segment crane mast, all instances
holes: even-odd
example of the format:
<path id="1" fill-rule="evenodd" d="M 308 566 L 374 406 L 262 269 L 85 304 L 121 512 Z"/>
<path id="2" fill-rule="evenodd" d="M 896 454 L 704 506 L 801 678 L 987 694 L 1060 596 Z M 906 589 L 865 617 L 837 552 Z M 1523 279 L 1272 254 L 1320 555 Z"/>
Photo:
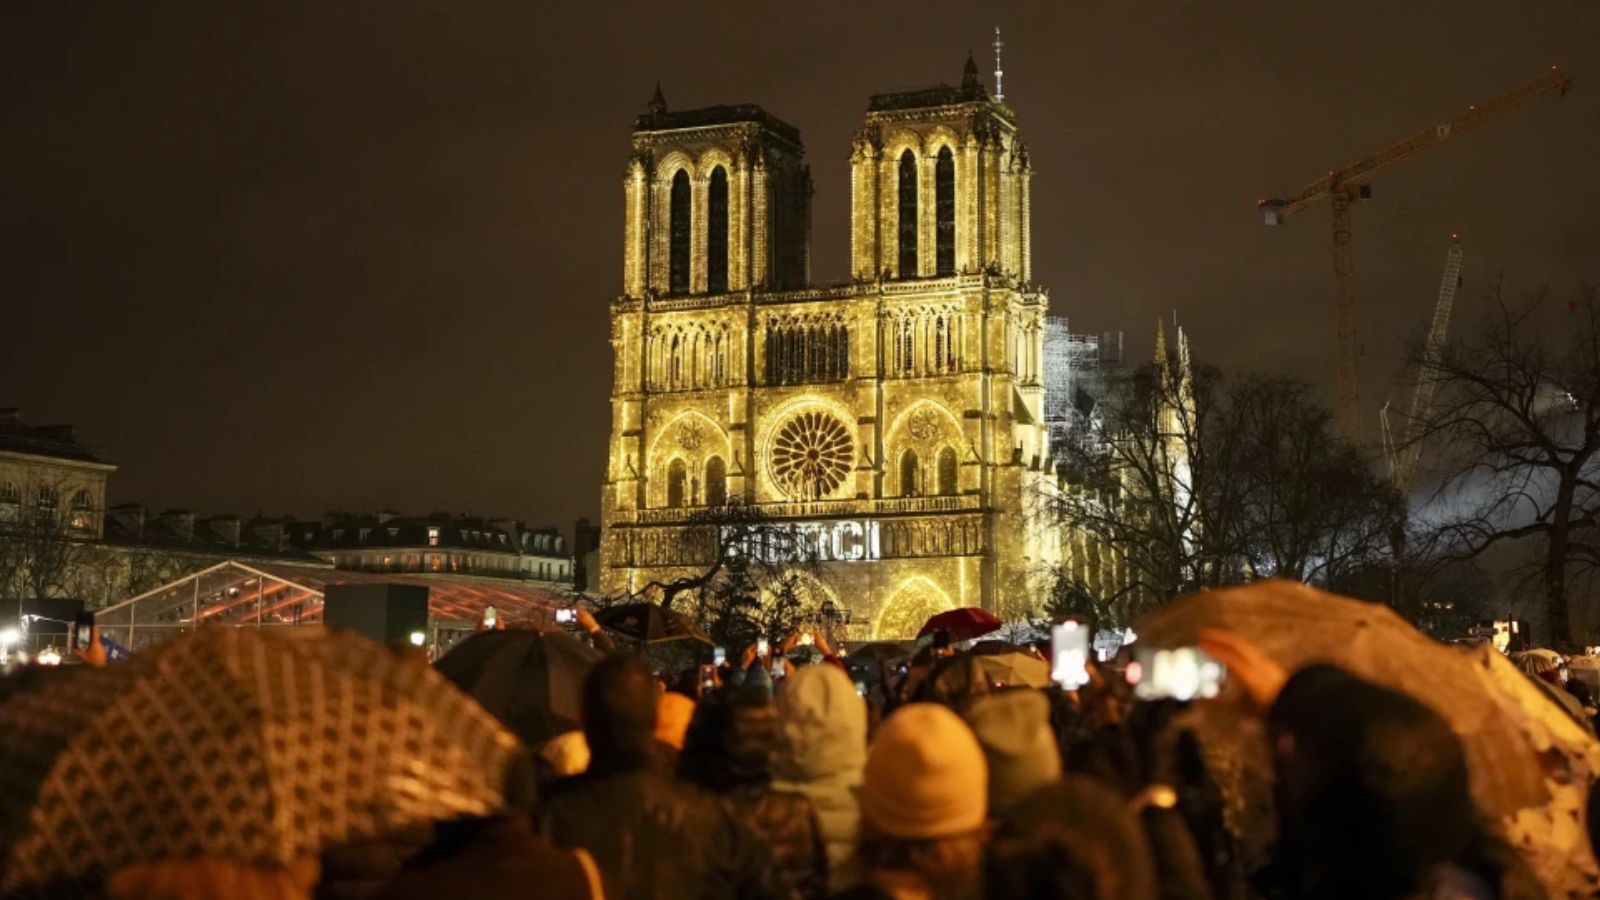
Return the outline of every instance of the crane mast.
<path id="1" fill-rule="evenodd" d="M 1368 179 L 1375 173 L 1492 120 L 1536 98 L 1552 93 L 1563 97 L 1572 86 L 1572 77 L 1553 66 L 1544 76 L 1524 84 L 1480 105 L 1470 106 L 1466 112 L 1419 131 L 1373 155 L 1336 170 L 1306 185 L 1299 193 L 1286 199 L 1263 199 L 1257 202 L 1268 225 L 1280 225 L 1287 217 L 1322 199 L 1330 199 L 1334 255 L 1336 330 L 1337 419 L 1342 433 L 1351 441 L 1360 442 L 1359 366 L 1361 347 L 1352 283 L 1353 270 L 1351 203 L 1371 197 Z"/>
<path id="2" fill-rule="evenodd" d="M 1456 235 L 1453 235 L 1432 318 L 1423 349 L 1408 415 L 1402 425 L 1403 433 L 1396 439 L 1389 417 L 1389 404 L 1385 404 L 1380 414 L 1384 445 L 1392 485 L 1403 494 L 1410 486 L 1420 455 L 1426 419 L 1430 415 L 1438 381 L 1438 367 L 1447 338 L 1454 300 L 1461 281 L 1460 274 L 1463 252 Z"/>

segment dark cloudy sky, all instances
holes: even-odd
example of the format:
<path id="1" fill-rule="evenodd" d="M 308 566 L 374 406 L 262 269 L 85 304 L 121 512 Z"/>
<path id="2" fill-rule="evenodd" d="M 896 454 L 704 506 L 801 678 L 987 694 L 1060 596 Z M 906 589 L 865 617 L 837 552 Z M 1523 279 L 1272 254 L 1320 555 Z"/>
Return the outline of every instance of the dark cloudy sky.
<path id="1" fill-rule="evenodd" d="M 1381 176 L 1356 221 L 1358 290 L 1369 350 L 1364 380 L 1373 412 L 1396 371 L 1398 339 L 1429 313 L 1450 231 L 1464 234 L 1469 289 L 1502 271 L 1513 286 L 1567 293 L 1600 276 L 1600 5 L 1593 0 L 1408 2 L 873 2 L 644 4 L 493 2 L 142 3 L 10 2 L 0 16 L 0 405 L 20 405 L 33 423 L 72 421 L 119 464 L 111 499 L 212 511 L 317 513 L 330 508 L 471 509 L 563 523 L 597 513 L 609 418 L 608 299 L 620 288 L 622 181 L 629 126 L 659 78 L 672 107 L 755 101 L 803 130 L 815 178 L 815 277 L 841 277 L 848 249 L 848 146 L 871 91 L 956 78 L 969 47 L 987 70 L 992 26 L 1006 29 L 1006 88 L 1034 157 L 1034 265 L 1057 310 L 1085 330 L 1126 329 L 1132 354 L 1148 355 L 1154 318 L 1177 311 L 1201 357 L 1227 367 L 1293 372 L 1331 386 L 1331 268 L 1326 208 L 1308 211 L 1280 230 L 1261 226 L 1254 199 L 1283 192 L 1560 62 L 1580 79 L 1567 100 L 1541 102 Z"/>

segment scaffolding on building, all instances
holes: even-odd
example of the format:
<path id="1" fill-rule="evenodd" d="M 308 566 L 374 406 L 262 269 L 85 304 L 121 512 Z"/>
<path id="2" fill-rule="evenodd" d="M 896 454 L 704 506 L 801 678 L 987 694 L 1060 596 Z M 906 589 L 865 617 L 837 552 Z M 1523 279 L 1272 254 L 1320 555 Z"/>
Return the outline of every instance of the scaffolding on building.
<path id="1" fill-rule="evenodd" d="M 1072 333 L 1067 317 L 1047 317 L 1044 342 L 1045 417 L 1053 457 L 1062 458 L 1068 449 L 1090 447 L 1102 440 L 1102 419 L 1098 407 L 1105 395 L 1109 378 L 1121 367 L 1124 345 L 1123 332 L 1117 331 L 1094 334 Z"/>

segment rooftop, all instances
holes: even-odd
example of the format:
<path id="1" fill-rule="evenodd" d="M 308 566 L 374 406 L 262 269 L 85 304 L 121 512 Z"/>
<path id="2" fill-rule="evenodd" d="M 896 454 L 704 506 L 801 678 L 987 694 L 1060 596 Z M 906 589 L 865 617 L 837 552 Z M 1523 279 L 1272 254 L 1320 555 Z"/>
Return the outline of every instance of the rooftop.
<path id="1" fill-rule="evenodd" d="M 635 119 L 634 128 L 636 132 L 661 131 L 745 123 L 758 124 L 797 146 L 802 144 L 799 129 L 768 113 L 756 104 L 721 105 L 681 111 L 668 111 L 663 104 L 652 104 L 652 108 Z"/>
<path id="2" fill-rule="evenodd" d="M 29 426 L 22 422 L 20 410 L 14 407 L 0 408 L 0 450 L 70 460 L 106 464 L 99 451 L 80 441 L 74 427 L 70 425 Z"/>

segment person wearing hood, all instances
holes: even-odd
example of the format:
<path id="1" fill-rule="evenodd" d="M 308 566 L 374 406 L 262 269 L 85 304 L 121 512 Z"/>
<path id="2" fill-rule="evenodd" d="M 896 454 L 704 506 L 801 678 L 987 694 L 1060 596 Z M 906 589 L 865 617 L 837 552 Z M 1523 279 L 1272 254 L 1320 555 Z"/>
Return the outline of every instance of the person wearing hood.
<path id="1" fill-rule="evenodd" d="M 810 800 L 818 818 L 827 851 L 830 886 L 836 891 L 853 883 L 856 871 L 854 860 L 860 827 L 860 810 L 855 790 L 860 783 L 867 754 L 867 713 L 865 703 L 846 674 L 834 665 L 806 665 L 784 680 L 775 697 L 782 734 L 773 787 L 803 794 Z"/>
<path id="2" fill-rule="evenodd" d="M 750 824 L 770 847 L 778 883 L 776 896 L 793 900 L 815 900 L 828 896 L 827 858 L 817 818 L 808 797 L 797 792 L 772 789 L 773 769 L 779 741 L 779 725 L 775 708 L 766 695 L 757 690 L 746 688 L 703 699 L 696 709 L 677 763 L 679 779 L 718 795 L 740 821 Z"/>
<path id="3" fill-rule="evenodd" d="M 1050 724 L 1050 705 L 1043 693 L 1028 688 L 981 695 L 967 706 L 963 715 L 983 750 L 988 766 L 988 796 L 991 817 L 1000 817 L 1015 804 L 1039 788 L 1060 779 L 1062 771 L 1061 757 Z"/>

